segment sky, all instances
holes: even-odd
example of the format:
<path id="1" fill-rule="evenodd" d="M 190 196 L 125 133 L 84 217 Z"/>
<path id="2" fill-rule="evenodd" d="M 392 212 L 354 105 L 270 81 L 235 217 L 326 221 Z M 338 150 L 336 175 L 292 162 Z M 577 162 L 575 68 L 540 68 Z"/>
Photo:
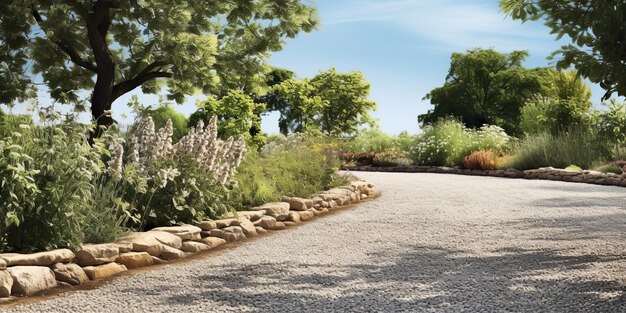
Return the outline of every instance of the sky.
<path id="1" fill-rule="evenodd" d="M 537 67 L 554 65 L 547 57 L 567 41 L 557 42 L 541 22 L 523 24 L 512 20 L 500 11 L 497 0 L 391 0 L 387 1 L 371 0 L 319 0 L 312 3 L 318 8 L 321 22 L 319 30 L 288 41 L 283 51 L 276 53 L 270 60 L 270 64 L 292 70 L 301 78 L 313 76 L 322 70 L 335 67 L 340 71 L 362 71 L 371 85 L 371 98 L 377 102 L 378 108 L 374 115 L 383 131 L 394 134 L 405 130 L 414 133 L 419 131 L 417 115 L 427 112 L 431 107 L 428 101 L 421 100 L 429 91 L 443 84 L 450 65 L 450 57 L 453 52 L 462 52 L 476 47 L 493 48 L 501 52 L 510 52 L 516 50 L 527 50 L 531 54 L 524 66 Z M 264 119 L 263 129 L 269 132 L 276 131 L 277 115 L 273 114 Z M 600 86 L 592 86 L 594 103 L 598 103 L 603 93 Z"/>
<path id="2" fill-rule="evenodd" d="M 557 42 L 546 27 L 539 22 L 520 23 L 507 17 L 500 11 L 497 0 L 323 0 L 313 1 L 303 0 L 318 8 L 320 27 L 315 31 L 300 35 L 294 39 L 288 39 L 283 50 L 274 54 L 269 60 L 269 64 L 294 71 L 299 78 L 311 77 L 334 66 L 339 72 L 362 71 L 371 86 L 371 99 L 377 102 L 377 110 L 372 114 L 383 131 L 394 134 L 404 131 L 419 133 L 417 116 L 428 111 L 431 107 L 428 101 L 421 100 L 429 91 L 443 84 L 449 67 L 451 54 L 474 48 L 493 48 L 501 52 L 510 52 L 514 50 L 527 50 L 531 54 L 524 65 L 528 67 L 540 67 L 554 65 L 546 58 L 567 41 Z M 137 95 L 143 105 L 155 105 L 159 103 L 157 95 L 145 95 L 136 91 L 120 98 L 113 105 L 114 117 L 125 125 L 133 121 L 127 104 L 132 95 Z M 262 129 L 268 133 L 278 133 L 278 113 L 272 113 L 263 118 Z M 185 104 L 173 106 L 187 116 L 196 110 L 196 100 L 203 97 L 189 97 Z M 592 84 L 593 102 L 599 104 L 603 92 L 599 86 Z M 41 91 L 39 101 L 44 105 L 51 100 L 45 91 Z M 26 106 L 22 104 L 13 110 L 18 114 Z"/>

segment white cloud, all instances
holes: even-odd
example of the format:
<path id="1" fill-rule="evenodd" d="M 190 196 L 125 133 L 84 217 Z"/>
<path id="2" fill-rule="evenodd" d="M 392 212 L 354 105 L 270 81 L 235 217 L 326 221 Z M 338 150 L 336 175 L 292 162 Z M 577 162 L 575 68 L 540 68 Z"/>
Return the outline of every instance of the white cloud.
<path id="1" fill-rule="evenodd" d="M 552 39 L 545 29 L 541 29 L 538 25 L 522 25 L 518 22 L 509 19 L 499 11 L 496 0 L 490 4 L 480 3 L 480 1 L 454 0 L 394 0 L 386 1 L 364 0 L 352 0 L 350 1 L 335 1 L 327 11 L 322 12 L 322 24 L 329 26 L 344 24 L 364 22 L 383 23 L 394 25 L 450 49 L 466 49 L 474 47 L 492 47 L 502 50 L 522 49 L 540 51 L 549 51 L 553 47 L 545 48 L 545 41 Z"/>

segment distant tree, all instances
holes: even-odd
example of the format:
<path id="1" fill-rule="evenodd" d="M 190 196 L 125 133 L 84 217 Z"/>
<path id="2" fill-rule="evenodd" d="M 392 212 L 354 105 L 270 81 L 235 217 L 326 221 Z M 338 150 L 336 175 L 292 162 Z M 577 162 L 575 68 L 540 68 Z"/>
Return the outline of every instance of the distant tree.
<path id="1" fill-rule="evenodd" d="M 100 125 L 110 125 L 113 121 L 108 112 L 116 99 L 140 86 L 145 94 L 161 92 L 164 78 L 169 92 L 167 97 L 179 103 L 188 95 L 199 90 L 208 94 L 217 94 L 221 91 L 256 83 L 265 66 L 264 62 L 270 52 L 281 50 L 284 37 L 294 37 L 301 31 L 311 31 L 317 23 L 315 9 L 297 0 L 194 1 L 134 0 L 129 1 L 111 0 L 73 0 L 59 1 L 37 0 L 0 1 L 0 103 L 8 103 L 31 96 L 35 78 L 41 75 L 54 100 L 64 103 L 73 103 L 79 100 L 77 92 L 81 90 L 91 90 L 91 113 Z"/>
<path id="2" fill-rule="evenodd" d="M 175 142 L 176 142 L 186 134 L 188 133 L 188 122 L 186 117 L 181 113 L 177 111 L 169 104 L 163 104 L 153 108 L 149 108 L 143 111 L 143 113 L 153 118 L 156 129 L 161 128 L 165 126 L 168 120 L 172 120 L 173 129 L 174 129 L 172 137 Z"/>
<path id="3" fill-rule="evenodd" d="M 543 132 L 550 132 L 554 134 L 563 131 L 591 127 L 596 113 L 591 109 L 592 105 L 591 98 L 591 89 L 572 71 L 560 71 L 553 69 L 544 69 L 542 72 L 542 82 L 543 90 L 541 96 L 531 100 L 522 108 L 521 128 L 524 133 L 531 134 L 535 134 Z"/>
<path id="4" fill-rule="evenodd" d="M 326 134 L 337 136 L 353 136 L 361 125 L 373 125 L 374 121 L 368 112 L 376 109 L 376 103 L 368 99 L 370 86 L 361 72 L 339 73 L 333 68 L 320 73 L 311 79 L 298 80 L 289 79 L 274 87 L 273 93 L 277 98 L 275 109 L 280 112 L 279 126 L 281 133 L 286 134 L 290 132 L 300 132 L 308 128 L 317 129 Z"/>
<path id="5" fill-rule="evenodd" d="M 502 11 L 521 21 L 536 20 L 544 20 L 545 24 L 558 39 L 564 36 L 571 38 L 573 44 L 565 45 L 553 53 L 552 57 L 558 57 L 557 67 L 564 69 L 573 66 L 579 74 L 600 85 L 606 92 L 602 100 L 606 100 L 614 93 L 626 97 L 626 2 L 618 0 L 500 0 Z"/>
<path id="6" fill-rule="evenodd" d="M 220 138 L 224 139 L 233 136 L 243 136 L 247 143 L 258 147 L 266 143 L 266 137 L 261 131 L 261 120 L 260 116 L 261 112 L 265 112 L 265 104 L 261 103 L 256 103 L 252 98 L 241 91 L 237 90 L 233 90 L 225 96 L 219 99 L 212 97 L 198 104 L 198 110 L 191 115 L 189 121 L 189 127 L 195 127 L 201 119 L 206 125 L 212 116 L 217 116 L 218 120 L 218 130 Z"/>
<path id="7" fill-rule="evenodd" d="M 503 128 L 509 135 L 520 135 L 521 131 L 519 126 L 521 115 L 521 110 L 528 100 L 541 92 L 541 74 L 539 69 L 525 69 L 521 64 L 528 55 L 526 51 L 515 51 L 509 54 L 499 53 L 492 49 L 475 49 L 462 53 L 454 53 L 451 58 L 451 65 L 444 85 L 434 89 L 426 95 L 425 100 L 430 100 L 434 108 L 423 114 L 418 116 L 418 121 L 423 125 L 432 124 L 442 118 L 452 116 L 461 120 L 467 127 L 478 128 L 485 124 L 497 125 Z"/>

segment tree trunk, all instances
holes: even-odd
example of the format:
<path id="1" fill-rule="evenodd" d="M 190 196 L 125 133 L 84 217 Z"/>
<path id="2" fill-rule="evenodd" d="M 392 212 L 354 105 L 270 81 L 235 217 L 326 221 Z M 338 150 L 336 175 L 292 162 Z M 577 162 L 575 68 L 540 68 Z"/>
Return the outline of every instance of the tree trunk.
<path id="1" fill-rule="evenodd" d="M 98 73 L 97 80 L 91 98 L 91 111 L 93 119 L 96 121 L 96 126 L 91 135 L 91 139 L 99 137 L 105 129 L 113 124 L 113 119 L 111 115 L 112 101 L 113 103 L 112 94 L 114 79 L 113 68 L 109 71 L 105 71 L 108 73 Z"/>

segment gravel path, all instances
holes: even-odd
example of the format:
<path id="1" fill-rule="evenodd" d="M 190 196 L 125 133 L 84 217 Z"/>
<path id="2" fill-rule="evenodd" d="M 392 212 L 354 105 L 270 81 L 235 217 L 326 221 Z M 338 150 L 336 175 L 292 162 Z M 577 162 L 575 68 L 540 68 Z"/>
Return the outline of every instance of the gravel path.
<path id="1" fill-rule="evenodd" d="M 214 256 L 116 279 L 97 289 L 67 293 L 46 301 L 4 309 L 11 312 L 330 312 L 626 312 L 626 228 L 625 189 L 579 184 L 434 174 L 357 173 L 362 177 L 376 183 L 383 193 L 382 198 L 290 230 L 275 233 Z"/>

